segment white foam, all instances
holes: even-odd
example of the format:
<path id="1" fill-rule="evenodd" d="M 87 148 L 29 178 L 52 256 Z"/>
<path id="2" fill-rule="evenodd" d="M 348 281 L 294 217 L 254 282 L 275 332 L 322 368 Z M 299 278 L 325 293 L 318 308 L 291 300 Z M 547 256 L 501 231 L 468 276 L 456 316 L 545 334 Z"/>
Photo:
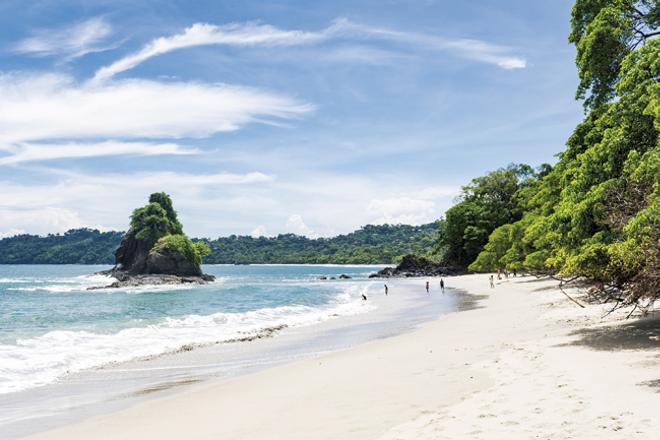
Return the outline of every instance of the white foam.
<path id="1" fill-rule="evenodd" d="M 52 278 L 24 278 L 16 279 L 15 283 L 29 283 L 34 285 L 27 287 L 13 287 L 5 289 L 8 291 L 34 292 L 59 293 L 65 293 L 79 291 L 86 291 L 89 287 L 96 286 L 102 286 L 109 285 L 117 279 L 106 275 L 94 274 L 92 275 L 85 275 L 72 277 Z"/>
<path id="2" fill-rule="evenodd" d="M 19 283 L 25 283 L 32 282 L 28 279 L 22 278 L 4 278 L 0 277 L 0 283 L 8 283 L 12 284 Z"/>
<path id="3" fill-rule="evenodd" d="M 375 307 L 371 304 L 363 303 L 359 298 L 369 287 L 364 285 L 349 285 L 328 305 L 321 307 L 294 305 L 260 309 L 241 313 L 219 313 L 208 315 L 189 315 L 177 318 L 168 318 L 155 325 L 129 328 L 112 334 L 104 334 L 85 331 L 52 331 L 38 337 L 18 340 L 15 345 L 0 344 L 0 395 L 50 383 L 70 373 L 111 363 L 122 362 L 175 351 L 187 345 L 211 344 L 258 334 L 269 328 L 285 325 L 290 327 L 310 325 L 340 316 L 346 316 L 367 312 Z"/>

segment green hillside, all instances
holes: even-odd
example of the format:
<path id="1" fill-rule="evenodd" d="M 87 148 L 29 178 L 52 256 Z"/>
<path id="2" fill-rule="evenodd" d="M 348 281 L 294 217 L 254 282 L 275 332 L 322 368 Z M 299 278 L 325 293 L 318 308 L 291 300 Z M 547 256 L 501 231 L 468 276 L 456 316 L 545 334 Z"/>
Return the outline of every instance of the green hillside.
<path id="1" fill-rule="evenodd" d="M 407 253 L 428 254 L 435 243 L 439 222 L 419 226 L 401 225 L 368 225 L 354 232 L 336 237 L 312 239 L 292 234 L 284 234 L 274 237 L 229 236 L 207 241 L 213 251 L 204 260 L 207 264 L 229 263 L 352 263 L 356 264 L 391 263 Z M 24 234 L 0 240 L 0 264 L 114 264 L 114 253 L 124 232 L 101 232 L 91 229 L 75 229 L 65 233 L 42 236 Z"/>

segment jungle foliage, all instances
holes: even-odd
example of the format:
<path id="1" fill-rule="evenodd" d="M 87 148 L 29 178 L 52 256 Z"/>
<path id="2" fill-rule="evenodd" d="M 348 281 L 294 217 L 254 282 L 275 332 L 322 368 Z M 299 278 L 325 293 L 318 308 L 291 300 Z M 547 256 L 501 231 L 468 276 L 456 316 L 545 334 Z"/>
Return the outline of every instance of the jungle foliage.
<path id="1" fill-rule="evenodd" d="M 368 225 L 352 233 L 331 238 L 310 239 L 292 234 L 284 234 L 274 237 L 229 236 L 211 240 L 192 239 L 191 242 L 199 256 L 207 263 L 335 263 L 372 264 L 397 262 L 402 256 L 411 253 L 423 255 L 430 253 L 435 243 L 439 222 L 419 226 L 399 225 Z M 89 229 L 70 230 L 64 234 L 53 234 L 43 237 L 25 234 L 0 240 L 0 264 L 114 264 L 114 252 L 123 236 L 123 232 L 101 232 Z M 179 238 L 178 234 L 172 234 L 164 239 L 171 248 L 189 253 L 188 241 Z M 158 209 L 157 219 L 136 223 L 136 226 L 153 225 L 163 225 L 163 215 Z"/>
<path id="2" fill-rule="evenodd" d="M 652 301 L 660 296 L 660 150 L 658 140 L 660 125 L 660 41 L 656 38 L 659 15 L 657 1 L 578 0 L 573 10 L 572 31 L 569 38 L 577 47 L 577 64 L 580 80 L 577 96 L 585 99 L 586 117 L 575 129 L 557 163 L 547 175 L 538 176 L 525 188 L 520 189 L 516 197 L 524 210 L 521 218 L 504 224 L 493 230 L 484 249 L 470 266 L 471 271 L 488 271 L 507 268 L 550 274 L 565 278 L 583 277 L 595 281 L 601 294 L 622 304 L 637 303 L 647 299 Z"/>

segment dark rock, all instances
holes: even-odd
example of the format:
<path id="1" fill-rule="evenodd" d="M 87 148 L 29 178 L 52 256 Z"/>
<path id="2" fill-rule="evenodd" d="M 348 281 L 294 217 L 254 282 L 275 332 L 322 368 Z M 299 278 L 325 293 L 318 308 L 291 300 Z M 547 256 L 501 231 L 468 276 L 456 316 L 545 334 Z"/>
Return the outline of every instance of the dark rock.
<path id="1" fill-rule="evenodd" d="M 131 275 L 122 271 L 105 271 L 98 273 L 114 276 L 118 280 L 106 286 L 96 286 L 90 287 L 86 290 L 94 290 L 111 288 L 134 287 L 148 285 L 166 285 L 189 284 L 205 284 L 214 280 L 215 277 L 205 274 L 198 276 L 181 276 L 166 274 L 151 274 Z"/>
<path id="2" fill-rule="evenodd" d="M 351 279 L 352 277 L 350 276 L 345 274 L 341 274 L 339 277 L 339 279 Z"/>
<path id="3" fill-rule="evenodd" d="M 183 276 L 203 276 L 200 265 L 181 254 L 175 251 L 174 252 L 165 247 L 162 243 L 157 243 L 150 251 L 146 260 L 146 265 L 144 273 L 149 274 L 165 274 Z"/>
<path id="4" fill-rule="evenodd" d="M 414 255 L 406 255 L 396 268 L 388 267 L 374 274 L 369 275 L 369 278 L 411 277 L 434 276 L 438 276 L 457 275 L 466 273 L 465 269 L 445 265 L 441 263 L 437 263 L 423 257 L 419 257 Z"/>
<path id="5" fill-rule="evenodd" d="M 319 280 L 328 280 L 328 277 L 326 276 L 321 276 L 320 275 Z"/>
<path id="6" fill-rule="evenodd" d="M 134 229 L 131 228 L 124 236 L 121 241 L 119 246 L 115 252 L 115 269 L 132 274 L 139 274 L 145 272 L 147 259 L 149 255 L 151 245 L 145 240 L 140 240 L 136 238 Z"/>

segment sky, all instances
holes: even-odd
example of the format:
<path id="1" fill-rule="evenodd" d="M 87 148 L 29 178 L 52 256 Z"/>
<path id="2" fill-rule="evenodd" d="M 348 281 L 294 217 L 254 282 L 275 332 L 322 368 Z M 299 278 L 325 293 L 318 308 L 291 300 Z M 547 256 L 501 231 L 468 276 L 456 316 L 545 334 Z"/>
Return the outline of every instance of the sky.
<path id="1" fill-rule="evenodd" d="M 188 235 L 213 238 L 229 234 L 269 236 L 290 232 L 314 237 L 344 234 L 367 224 L 424 224 L 440 218 L 469 179 L 512 163 L 552 163 L 583 114 L 581 104 L 573 99 L 577 83 L 573 48 L 567 41 L 571 0 L 474 0 L 467 2 L 436 0 L 231 1 L 203 0 L 1 0 L 0 5 L 0 236 L 55 233 L 81 227 L 125 231 L 132 209 L 145 204 L 151 192 L 169 192 Z"/>

